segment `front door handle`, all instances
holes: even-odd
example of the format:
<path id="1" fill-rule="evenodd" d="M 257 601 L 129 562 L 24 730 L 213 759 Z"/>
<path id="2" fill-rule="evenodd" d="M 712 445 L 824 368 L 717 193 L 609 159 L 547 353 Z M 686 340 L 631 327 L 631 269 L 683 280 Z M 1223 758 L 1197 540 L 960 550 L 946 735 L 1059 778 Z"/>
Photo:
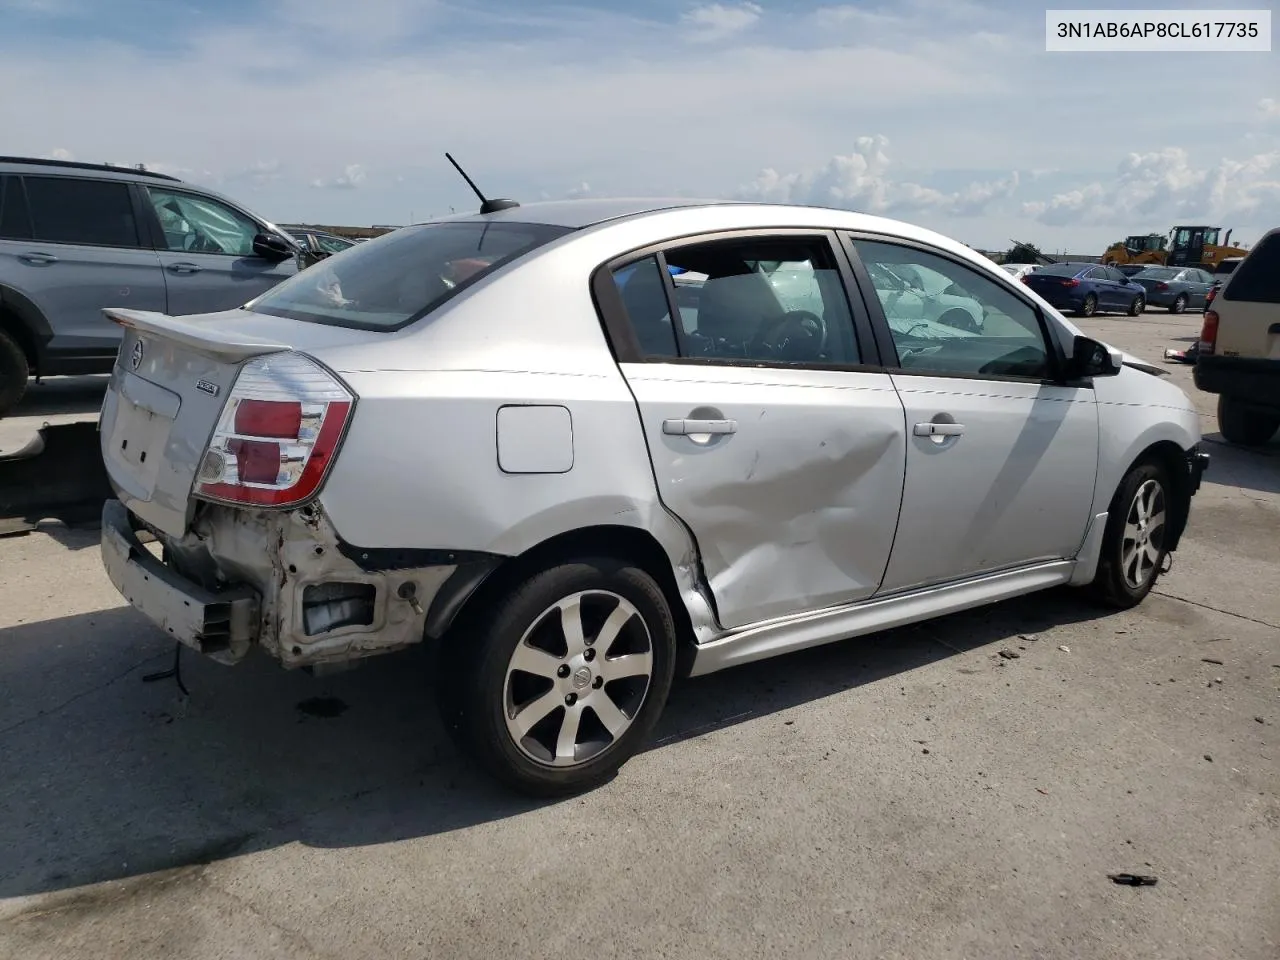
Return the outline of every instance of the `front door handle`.
<path id="1" fill-rule="evenodd" d="M 737 421 L 729 419 L 665 419 L 662 426 L 664 435 L 683 436 L 709 434 L 721 435 L 737 433 Z"/>
<path id="2" fill-rule="evenodd" d="M 198 273 L 201 269 L 199 265 L 189 262 L 177 262 L 169 264 L 167 269 L 171 272 L 182 274 L 191 274 Z"/>
<path id="3" fill-rule="evenodd" d="M 58 257 L 42 252 L 28 252 L 18 255 L 18 259 L 32 265 L 48 265 L 58 262 Z"/>
<path id="4" fill-rule="evenodd" d="M 964 425 L 957 423 L 926 422 L 914 424 L 913 434 L 918 437 L 938 437 L 959 436 L 964 433 Z"/>

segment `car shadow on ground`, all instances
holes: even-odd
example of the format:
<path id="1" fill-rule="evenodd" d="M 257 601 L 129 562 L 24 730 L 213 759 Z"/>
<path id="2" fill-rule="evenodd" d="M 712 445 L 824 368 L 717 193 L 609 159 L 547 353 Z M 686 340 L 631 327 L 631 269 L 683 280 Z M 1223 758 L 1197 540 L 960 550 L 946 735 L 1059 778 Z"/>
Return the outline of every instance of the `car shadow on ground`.
<path id="1" fill-rule="evenodd" d="M 68 414 L 96 414 L 100 408 L 109 378 L 109 374 L 46 378 L 39 382 L 31 381 L 20 404 L 9 414 L 9 418 L 26 417 L 41 417 Z"/>
<path id="2" fill-rule="evenodd" d="M 1203 434 L 1204 449 L 1210 456 L 1210 465 L 1203 478 L 1203 483 L 1243 489 L 1266 494 L 1280 494 L 1280 432 L 1269 443 L 1258 447 L 1243 447 L 1227 442 L 1219 432 Z M 1193 514 L 1197 506 L 1193 503 Z"/>
<path id="3" fill-rule="evenodd" d="M 142 677 L 172 665 L 173 647 L 131 608 L 121 608 L 0 629 L 0 675 L 9 694 L 0 707 L 0 898 L 39 894 L 203 863 L 296 842 L 321 848 L 376 844 L 442 833 L 521 814 L 541 804 L 506 792 L 483 777 L 455 750 L 439 726 L 429 695 L 429 651 L 415 650 L 374 659 L 358 670 L 322 677 L 285 671 L 263 657 L 229 668 L 189 654 L 182 657 L 182 679 L 191 695 L 183 696 L 173 678 L 144 683 Z M 988 656 L 955 667 L 964 673 L 999 668 L 999 647 L 1032 643 L 1019 635 L 1105 615 L 1072 591 L 1057 590 L 869 637 L 834 644 L 678 683 L 648 751 L 892 677 L 987 646 Z"/>

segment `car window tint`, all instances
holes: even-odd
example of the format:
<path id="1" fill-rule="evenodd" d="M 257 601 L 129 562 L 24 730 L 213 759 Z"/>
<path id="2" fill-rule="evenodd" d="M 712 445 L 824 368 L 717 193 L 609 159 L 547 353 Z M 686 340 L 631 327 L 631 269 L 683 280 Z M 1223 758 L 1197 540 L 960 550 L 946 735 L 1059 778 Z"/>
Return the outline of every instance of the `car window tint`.
<path id="1" fill-rule="evenodd" d="M 878 241 L 854 240 L 855 249 L 871 277 L 899 354 L 899 366 L 906 370 L 984 376 L 1012 376 L 1042 379 L 1050 375 L 1048 352 L 1036 310 L 997 280 L 943 257 L 925 251 Z M 909 283 L 904 287 L 890 280 L 908 274 L 919 275 L 922 269 L 948 279 L 948 286 L 936 292 Z"/>
<path id="2" fill-rule="evenodd" d="M 138 247 L 139 237 L 128 185 L 122 182 L 91 180 L 66 177 L 23 177 L 34 239 L 51 242 L 123 247 Z"/>
<path id="3" fill-rule="evenodd" d="M 1223 293 L 1223 299 L 1231 301 L 1247 301 L 1267 303 L 1280 303 L 1280 233 L 1272 233 L 1261 240 L 1235 268 Z"/>
<path id="4" fill-rule="evenodd" d="M 253 239 L 260 231 L 259 226 L 246 216 L 224 204 L 209 198 L 180 192 L 148 188 L 149 196 L 159 219 L 167 250 L 176 252 L 220 254 L 234 256 L 249 256 L 253 254 Z"/>
<path id="5" fill-rule="evenodd" d="M 662 358 L 679 357 L 679 351 L 671 318 L 665 283 L 656 256 L 651 256 L 613 271 L 613 277 L 630 324 L 644 356 Z"/>
<path id="6" fill-rule="evenodd" d="M 330 253 L 336 253 L 341 252 L 353 245 L 350 241 L 344 240 L 340 238 L 320 235 L 316 235 L 315 239 L 318 246 L 324 251 Z"/>
<path id="7" fill-rule="evenodd" d="M 847 296 L 830 247 L 824 239 L 790 238 L 756 238 L 685 245 L 664 252 L 671 273 L 680 321 L 676 332 L 682 357 L 823 365 L 855 365 L 861 362 Z"/>
<path id="8" fill-rule="evenodd" d="M 0 238 L 20 240 L 31 239 L 32 233 L 30 219 L 27 209 L 25 194 L 21 180 L 15 176 L 2 176 L 0 180 Z"/>
<path id="9" fill-rule="evenodd" d="M 327 258 L 277 285 L 246 306 L 254 312 L 331 325 L 374 330 L 400 329 L 435 310 L 462 290 L 524 254 L 569 232 L 565 227 L 509 221 L 431 222 L 397 229 L 347 251 L 342 257 Z"/>

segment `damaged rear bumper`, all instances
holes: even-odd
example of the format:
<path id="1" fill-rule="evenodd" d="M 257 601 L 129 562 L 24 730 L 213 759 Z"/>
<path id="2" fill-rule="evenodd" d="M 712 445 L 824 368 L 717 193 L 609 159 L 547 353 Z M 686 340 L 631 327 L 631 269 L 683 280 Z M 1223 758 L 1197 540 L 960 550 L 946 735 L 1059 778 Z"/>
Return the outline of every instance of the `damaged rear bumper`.
<path id="1" fill-rule="evenodd" d="M 201 505 L 185 537 L 162 537 L 163 561 L 143 546 L 136 531 L 140 524 L 120 501 L 108 500 L 103 509 L 102 558 L 109 577 L 121 594 L 136 608 L 185 645 L 224 663 L 237 663 L 256 645 L 287 667 L 333 665 L 407 647 L 444 631 L 459 607 L 501 558 L 443 551 L 366 551 L 343 542 L 317 504 L 297 511 L 249 511 L 211 504 Z"/>
<path id="2" fill-rule="evenodd" d="M 233 650 L 247 648 L 257 637 L 260 620 L 260 595 L 249 586 L 241 586 L 217 592 L 207 590 L 181 576 L 152 554 L 141 542 L 132 525 L 129 513 L 119 500 L 108 500 L 104 505 L 102 517 L 101 556 L 109 579 L 126 600 L 178 641 L 196 651 L 218 659 L 234 659 Z"/>

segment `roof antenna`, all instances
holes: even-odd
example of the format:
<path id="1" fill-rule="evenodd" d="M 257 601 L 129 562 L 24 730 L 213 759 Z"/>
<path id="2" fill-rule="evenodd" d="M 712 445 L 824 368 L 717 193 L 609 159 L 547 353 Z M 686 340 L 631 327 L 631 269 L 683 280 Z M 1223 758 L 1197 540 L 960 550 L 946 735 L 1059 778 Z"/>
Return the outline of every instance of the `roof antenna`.
<path id="1" fill-rule="evenodd" d="M 452 156 L 446 151 L 445 156 L 464 179 L 481 201 L 480 214 L 487 214 L 503 210 L 518 207 L 519 203 L 515 200 L 502 198 L 487 199 L 477 186 Z"/>

